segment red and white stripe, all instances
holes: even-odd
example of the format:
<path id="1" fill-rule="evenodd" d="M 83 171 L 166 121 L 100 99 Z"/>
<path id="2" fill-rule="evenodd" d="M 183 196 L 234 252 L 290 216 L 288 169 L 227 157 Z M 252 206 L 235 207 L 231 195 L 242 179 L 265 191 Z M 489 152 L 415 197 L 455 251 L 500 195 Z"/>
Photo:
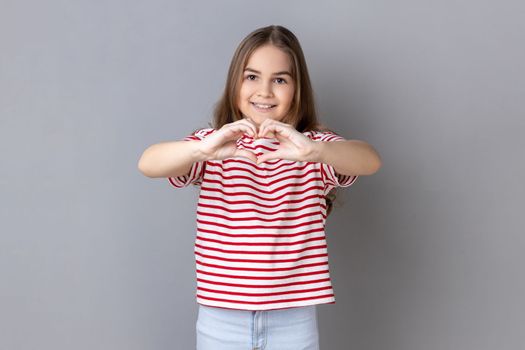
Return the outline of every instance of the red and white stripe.
<path id="1" fill-rule="evenodd" d="M 347 187 L 353 184 L 358 176 L 339 176 L 329 164 L 283 160 L 272 160 L 258 165 L 245 158 L 238 157 L 222 160 L 212 160 L 193 163 L 188 175 L 167 178 L 175 188 L 182 188 L 191 184 L 201 186 L 197 208 L 197 232 L 194 250 L 196 263 L 197 286 L 196 297 L 198 303 L 210 306 L 247 310 L 269 310 L 335 302 L 329 271 L 328 256 L 324 230 L 326 219 L 326 206 L 325 195 L 335 186 Z M 277 139 L 264 138 L 256 140 L 245 134 L 237 143 L 237 147 L 252 151 L 257 155 L 276 150 L 279 144 Z M 340 136 L 330 132 L 309 131 L 302 133 L 314 141 L 336 141 L 345 140 Z M 188 136 L 183 140 L 201 140 L 216 130 L 207 127 Z"/>

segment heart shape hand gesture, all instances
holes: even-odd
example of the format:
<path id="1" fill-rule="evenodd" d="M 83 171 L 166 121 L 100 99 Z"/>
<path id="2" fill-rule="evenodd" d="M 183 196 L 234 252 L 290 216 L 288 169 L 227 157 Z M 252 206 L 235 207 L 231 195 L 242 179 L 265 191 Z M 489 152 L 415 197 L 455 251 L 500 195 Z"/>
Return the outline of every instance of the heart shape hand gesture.
<path id="1" fill-rule="evenodd" d="M 218 160 L 238 156 L 250 159 L 254 162 L 257 162 L 257 158 L 255 154 L 247 150 L 237 148 L 237 141 L 245 133 L 255 138 L 257 134 L 256 124 L 246 119 L 242 119 L 237 121 L 223 125 L 220 129 L 214 132 L 200 142 L 200 150 L 206 159 L 216 159 Z"/>
<path id="2" fill-rule="evenodd" d="M 200 150 L 204 155 L 206 159 L 222 159 L 239 156 L 249 159 L 258 164 L 273 159 L 284 159 L 298 161 L 313 161 L 317 155 L 318 150 L 316 146 L 315 142 L 296 130 L 292 125 L 284 123 L 271 119 L 267 119 L 261 123 L 259 127 L 250 119 L 246 118 L 227 124 L 201 141 Z M 280 142 L 277 150 L 263 154 L 258 157 L 253 153 L 247 150 L 237 148 L 237 140 L 245 133 L 251 136 L 255 139 L 264 137 L 275 138 Z"/>
<path id="3" fill-rule="evenodd" d="M 257 163 L 259 164 L 272 159 L 283 159 L 297 161 L 313 161 L 317 154 L 318 150 L 315 142 L 295 129 L 292 125 L 284 123 L 271 119 L 267 119 L 262 122 L 259 128 L 258 137 L 274 137 L 280 142 L 277 150 L 263 154 L 257 158 Z"/>

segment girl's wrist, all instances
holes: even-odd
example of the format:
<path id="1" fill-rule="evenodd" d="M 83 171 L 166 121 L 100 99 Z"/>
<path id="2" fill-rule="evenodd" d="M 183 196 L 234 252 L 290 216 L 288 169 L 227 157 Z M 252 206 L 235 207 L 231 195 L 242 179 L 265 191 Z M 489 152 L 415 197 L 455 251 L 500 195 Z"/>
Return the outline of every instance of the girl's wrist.
<path id="1" fill-rule="evenodd" d="M 212 158 L 208 154 L 202 150 L 202 141 L 198 140 L 193 140 L 195 141 L 190 141 L 188 142 L 192 144 L 191 147 L 191 153 L 190 151 L 191 156 L 194 161 L 194 162 L 205 161 L 206 161 Z"/>
<path id="2" fill-rule="evenodd" d="M 308 161 L 316 163 L 323 163 L 324 157 L 325 142 L 321 141 L 312 141 L 312 149 L 310 153 Z"/>

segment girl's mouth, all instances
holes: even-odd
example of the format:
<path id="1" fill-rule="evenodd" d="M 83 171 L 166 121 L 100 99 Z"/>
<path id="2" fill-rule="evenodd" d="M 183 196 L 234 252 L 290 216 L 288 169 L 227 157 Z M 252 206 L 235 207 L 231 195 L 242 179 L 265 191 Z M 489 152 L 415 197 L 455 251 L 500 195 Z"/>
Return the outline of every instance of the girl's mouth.
<path id="1" fill-rule="evenodd" d="M 271 110 L 276 107 L 276 105 L 266 104 L 262 104 L 251 102 L 250 102 L 255 108 L 256 110 L 264 112 L 267 111 Z"/>

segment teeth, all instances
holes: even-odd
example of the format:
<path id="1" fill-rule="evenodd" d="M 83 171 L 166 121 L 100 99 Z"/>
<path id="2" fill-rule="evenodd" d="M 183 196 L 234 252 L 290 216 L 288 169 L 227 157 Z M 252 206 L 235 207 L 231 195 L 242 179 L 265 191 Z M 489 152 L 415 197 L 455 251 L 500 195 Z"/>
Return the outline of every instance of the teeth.
<path id="1" fill-rule="evenodd" d="M 273 105 L 268 105 L 262 104 L 253 103 L 256 107 L 260 108 L 264 108 L 267 109 L 273 107 Z"/>

